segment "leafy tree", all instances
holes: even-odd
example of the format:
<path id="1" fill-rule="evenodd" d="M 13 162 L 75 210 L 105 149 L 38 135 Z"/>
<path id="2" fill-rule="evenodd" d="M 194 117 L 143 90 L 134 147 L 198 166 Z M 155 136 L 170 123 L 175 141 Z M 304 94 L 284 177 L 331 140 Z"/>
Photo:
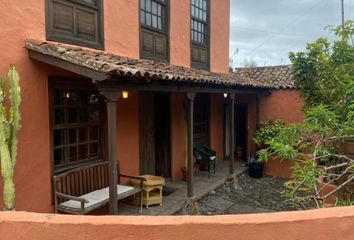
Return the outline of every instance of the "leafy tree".
<path id="1" fill-rule="evenodd" d="M 277 158 L 291 160 L 303 160 L 294 166 L 292 179 L 286 183 L 287 190 L 286 195 L 293 203 L 299 204 L 305 208 L 308 202 L 312 201 L 320 208 L 325 198 L 337 192 L 354 180 L 354 160 L 340 153 L 340 147 L 343 141 L 349 138 L 354 138 L 354 45 L 353 41 L 354 29 L 354 21 L 348 21 L 342 26 L 331 26 L 327 28 L 337 35 L 338 39 L 331 43 L 326 38 L 321 38 L 312 43 L 308 43 L 305 51 L 289 54 L 292 62 L 292 69 L 296 84 L 305 102 L 304 110 L 305 120 L 300 124 L 293 124 L 273 129 L 276 133 L 270 138 L 265 138 L 266 148 L 258 152 L 258 160 L 264 162 L 271 158 Z M 338 184 L 334 190 L 326 194 L 322 193 L 323 187 L 329 184 Z M 341 205 L 345 203 L 352 203 L 353 199 L 340 200 Z M 324 186 L 318 185 L 322 180 L 326 181 Z M 273 132 L 269 128 L 267 132 Z"/>
<path id="2" fill-rule="evenodd" d="M 250 59 L 246 58 L 248 59 L 243 60 L 242 65 L 242 67 L 249 68 L 257 67 L 257 62 L 252 58 L 248 58 Z"/>
<path id="3" fill-rule="evenodd" d="M 294 53 L 290 53 L 289 57 L 292 63 L 292 67 L 295 84 L 300 90 L 300 92 L 305 101 L 305 109 L 321 104 L 335 106 L 339 112 L 345 114 L 354 103 L 354 45 L 353 41 L 354 27 L 354 21 L 347 21 L 343 26 L 334 27 L 334 26 L 327 27 L 338 36 L 338 39 L 332 43 L 326 38 L 321 38 L 312 43 L 308 43 L 305 51 Z"/>

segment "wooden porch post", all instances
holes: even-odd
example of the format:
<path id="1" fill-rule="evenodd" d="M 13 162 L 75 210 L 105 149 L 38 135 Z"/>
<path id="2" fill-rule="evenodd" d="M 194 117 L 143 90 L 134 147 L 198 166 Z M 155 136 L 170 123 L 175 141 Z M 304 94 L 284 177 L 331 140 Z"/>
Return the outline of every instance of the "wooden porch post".
<path id="1" fill-rule="evenodd" d="M 194 105 L 194 99 L 196 94 L 194 93 L 186 93 L 186 96 L 188 104 L 188 114 L 187 112 L 188 126 L 188 142 L 187 146 L 188 156 L 187 162 L 188 160 L 188 192 L 187 197 L 189 198 L 193 198 L 194 196 L 193 181 L 193 167 L 194 169 L 193 162 L 193 125 L 194 119 L 193 121 Z"/>
<path id="2" fill-rule="evenodd" d="M 234 173 L 234 154 L 235 136 L 235 97 L 235 93 L 231 93 L 229 94 L 230 98 L 230 103 L 229 108 L 230 106 L 229 113 L 229 118 L 230 124 L 229 122 L 230 130 L 230 134 L 229 132 L 230 139 L 229 144 L 230 142 L 230 160 L 229 171 L 230 175 L 233 175 Z"/>
<path id="3" fill-rule="evenodd" d="M 116 117 L 117 101 L 121 95 L 121 91 L 107 90 L 100 90 L 100 93 L 106 98 L 107 112 L 107 145 L 109 168 L 109 209 L 111 215 L 118 215 L 118 201 L 117 186 L 118 182 L 117 161 L 117 146 L 116 142 L 117 134 L 117 124 Z"/>

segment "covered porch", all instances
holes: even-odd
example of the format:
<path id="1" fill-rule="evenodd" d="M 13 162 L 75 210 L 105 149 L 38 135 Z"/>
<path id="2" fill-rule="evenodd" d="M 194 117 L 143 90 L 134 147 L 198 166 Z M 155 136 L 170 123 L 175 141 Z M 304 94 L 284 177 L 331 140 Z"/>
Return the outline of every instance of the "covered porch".
<path id="1" fill-rule="evenodd" d="M 157 170 L 155 162 L 142 161 L 142 157 L 149 156 L 149 151 L 141 147 L 142 143 L 150 143 L 148 136 L 140 133 L 138 147 L 135 151 L 141 156 L 138 163 L 130 163 L 131 159 L 121 159 L 117 157 L 122 150 L 120 144 L 117 117 L 122 104 L 123 93 L 138 93 L 139 97 L 147 93 L 159 94 L 164 93 L 172 94 L 179 97 L 171 98 L 171 105 L 178 104 L 177 113 L 169 115 L 170 123 L 171 134 L 170 139 L 170 152 L 164 156 L 173 155 L 172 151 L 178 151 L 181 156 L 178 160 L 170 158 L 171 172 L 179 172 L 178 167 L 185 164 L 188 170 L 188 183 L 178 191 L 182 201 L 194 201 L 203 191 L 205 184 L 215 186 L 228 177 L 235 177 L 235 172 L 243 171 L 240 166 L 235 166 L 235 155 L 230 153 L 235 153 L 235 115 L 235 103 L 246 95 L 254 97 L 255 109 L 257 109 L 257 96 L 266 92 L 268 88 L 248 79 L 237 79 L 231 75 L 173 66 L 163 63 L 147 60 L 136 60 L 101 52 L 91 51 L 59 44 L 28 40 L 26 45 L 29 52 L 29 56 L 33 59 L 73 73 L 84 78 L 93 84 L 105 101 L 104 107 L 105 119 L 103 126 L 106 130 L 103 160 L 109 162 L 109 200 L 110 214 L 118 214 L 117 193 L 117 177 L 119 173 L 117 169 L 118 161 L 127 165 L 132 164 L 138 166 L 139 174 L 155 174 Z M 220 106 L 223 124 L 217 126 L 224 135 L 222 145 L 224 158 L 228 155 L 228 161 L 218 161 L 217 173 L 209 179 L 202 175 L 195 177 L 193 173 L 194 166 L 193 149 L 195 139 L 195 101 L 199 94 L 210 94 L 217 95 L 223 100 Z M 134 127 L 140 129 L 143 124 L 147 124 L 150 117 L 143 112 L 148 108 L 142 106 L 146 101 L 138 102 L 138 117 L 140 124 Z M 173 141 L 175 124 L 186 128 L 186 134 L 179 133 L 179 141 Z M 171 178 L 176 182 L 176 174 L 171 173 Z M 257 110 L 253 119 L 256 126 L 257 118 Z M 209 144 L 213 147 L 213 140 L 210 136 Z M 154 133 L 150 137 L 155 138 Z M 175 202 L 171 199 L 171 204 Z M 154 215 L 154 210 L 150 213 Z"/>
<path id="2" fill-rule="evenodd" d="M 142 215 L 150 215 L 155 216 L 159 215 L 166 216 L 178 214 L 179 212 L 183 211 L 186 206 L 186 199 L 188 188 L 186 182 L 179 180 L 178 181 L 165 183 L 165 187 L 168 191 L 164 197 L 162 206 L 152 206 L 148 208 L 144 208 Z M 194 196 L 195 200 L 199 200 L 211 192 L 220 187 L 228 180 L 229 172 L 229 161 L 220 161 L 217 165 L 216 173 L 209 178 L 206 172 L 201 172 L 197 173 L 194 177 Z M 134 207 L 133 209 L 132 206 L 124 203 L 119 203 L 119 215 L 139 215 Z M 241 175 L 247 171 L 247 168 L 242 161 L 235 161 L 235 169 L 234 176 L 237 177 Z"/>

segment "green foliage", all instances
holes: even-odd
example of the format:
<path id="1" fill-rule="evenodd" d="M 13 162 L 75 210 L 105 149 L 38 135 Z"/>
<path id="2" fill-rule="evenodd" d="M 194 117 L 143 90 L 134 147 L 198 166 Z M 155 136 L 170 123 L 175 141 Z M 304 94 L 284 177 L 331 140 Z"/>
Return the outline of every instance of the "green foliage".
<path id="1" fill-rule="evenodd" d="M 340 207 L 341 206 L 354 206 L 354 201 L 353 201 L 346 199 L 338 199 L 335 205 L 336 206 Z"/>
<path id="2" fill-rule="evenodd" d="M 354 44 L 353 40 L 354 28 L 354 21 L 347 21 L 343 26 L 329 26 L 328 29 L 335 33 L 339 38 L 332 43 L 323 37 L 312 43 L 308 43 L 305 52 L 290 53 L 290 57 L 293 66 L 292 68 L 296 86 L 300 89 L 301 94 L 305 101 L 304 113 L 305 117 L 303 131 L 313 146 L 313 158 L 295 166 L 292 178 L 286 185 L 288 189 L 288 198 L 298 203 L 303 203 L 312 199 L 319 205 L 320 196 L 319 191 L 316 186 L 316 181 L 320 178 L 334 181 L 340 177 L 344 177 L 354 164 L 354 159 L 340 157 L 339 146 L 340 141 L 345 139 L 354 135 Z M 325 164 L 324 169 L 332 171 L 319 171 L 317 165 L 318 163 Z M 341 201 L 339 205 L 343 204 L 348 205 L 348 202 Z M 346 162 L 349 164 L 344 167 L 342 164 Z M 352 175 L 346 178 L 350 180 Z"/>
<path id="3" fill-rule="evenodd" d="M 261 146 L 266 144 L 265 143 L 275 137 L 279 132 L 285 125 L 284 121 L 278 120 L 273 121 L 269 119 L 265 121 L 264 126 L 257 131 L 253 140 L 257 146 Z"/>
<path id="4" fill-rule="evenodd" d="M 317 180 L 324 179 L 333 183 L 344 177 L 350 182 L 354 175 L 348 173 L 354 169 L 354 159 L 341 155 L 339 148 L 341 141 L 354 136 L 354 45 L 353 41 L 354 27 L 354 21 L 348 21 L 342 26 L 335 27 L 333 26 L 327 27 L 337 35 L 338 39 L 332 42 L 325 38 L 320 38 L 314 42 L 308 43 L 305 51 L 289 54 L 292 62 L 292 69 L 295 82 L 304 100 L 305 105 L 303 109 L 305 118 L 304 123 L 278 127 L 270 125 L 258 131 L 255 138 L 257 145 L 267 147 L 257 152 L 258 160 L 264 162 L 270 158 L 285 159 L 302 159 L 301 163 L 296 163 L 293 169 L 293 177 L 285 184 L 288 190 L 285 194 L 292 202 L 303 206 L 313 200 L 319 207 L 323 201 L 320 192 L 317 188 Z M 302 156 L 311 149 L 311 159 L 306 155 L 307 159 Z M 319 163 L 324 165 L 321 171 L 318 167 Z"/>
<path id="5" fill-rule="evenodd" d="M 320 104 L 332 106 L 336 106 L 336 110 L 341 114 L 346 112 L 349 105 L 353 103 L 354 75 L 354 47 L 352 39 L 354 31 L 354 21 L 347 21 L 344 26 L 334 27 L 327 27 L 332 31 L 338 35 L 339 39 L 331 43 L 325 38 L 321 38 L 312 43 L 308 43 L 306 51 L 294 53 L 290 53 L 289 57 L 292 63 L 292 68 L 296 86 L 300 89 L 301 94 L 305 101 L 305 109 L 311 107 L 316 106 Z"/>
<path id="6" fill-rule="evenodd" d="M 248 59 L 244 59 L 242 62 L 242 67 L 248 68 L 252 68 L 257 67 L 257 62 L 252 58 L 246 58 Z"/>
<path id="7" fill-rule="evenodd" d="M 293 172 L 292 179 L 285 183 L 285 187 L 287 190 L 285 193 L 286 197 L 294 204 L 306 204 L 310 200 L 310 196 L 314 194 L 314 187 L 316 184 L 318 179 L 323 173 L 317 166 L 317 162 L 310 159 L 308 159 L 301 162 L 301 164 L 296 162 L 293 167 Z"/>
<path id="8" fill-rule="evenodd" d="M 278 120 L 276 121 L 271 121 L 269 120 L 264 127 L 259 130 L 256 134 L 254 140 L 258 146 L 263 146 L 267 147 L 257 152 L 257 158 L 259 162 L 265 162 L 272 158 L 277 158 L 283 160 L 294 160 L 302 155 L 299 151 L 298 147 L 302 137 L 301 134 L 301 126 L 298 124 L 292 124 L 285 126 L 284 122 Z"/>
<path id="9" fill-rule="evenodd" d="M 14 66 L 12 64 L 7 78 L 1 76 L 0 85 L 0 149 L 1 167 L 1 171 L 4 182 L 4 201 L 6 210 L 12 210 L 15 206 L 15 188 L 13 178 L 17 155 L 17 134 L 20 128 L 20 123 L 21 117 L 19 109 L 21 100 L 19 83 L 20 79 L 19 75 Z M 10 107 L 6 107 L 4 102 L 6 95 L 5 83 L 7 79 L 9 82 L 9 99 Z"/>

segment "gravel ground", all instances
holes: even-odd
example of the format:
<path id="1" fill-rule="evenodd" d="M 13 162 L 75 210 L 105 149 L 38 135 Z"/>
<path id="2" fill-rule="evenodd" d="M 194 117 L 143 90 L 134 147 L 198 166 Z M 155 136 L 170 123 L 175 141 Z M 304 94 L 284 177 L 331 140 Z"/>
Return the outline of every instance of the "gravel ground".
<path id="1" fill-rule="evenodd" d="M 226 183 L 218 189 L 212 192 L 198 202 L 198 210 L 201 215 L 231 214 L 254 213 L 266 212 L 285 211 L 296 210 L 296 208 L 290 205 L 282 195 L 282 193 L 285 189 L 284 187 L 285 179 L 270 177 L 265 177 L 258 179 L 250 178 L 246 173 L 239 178 L 237 187 L 236 185 L 230 183 Z"/>

